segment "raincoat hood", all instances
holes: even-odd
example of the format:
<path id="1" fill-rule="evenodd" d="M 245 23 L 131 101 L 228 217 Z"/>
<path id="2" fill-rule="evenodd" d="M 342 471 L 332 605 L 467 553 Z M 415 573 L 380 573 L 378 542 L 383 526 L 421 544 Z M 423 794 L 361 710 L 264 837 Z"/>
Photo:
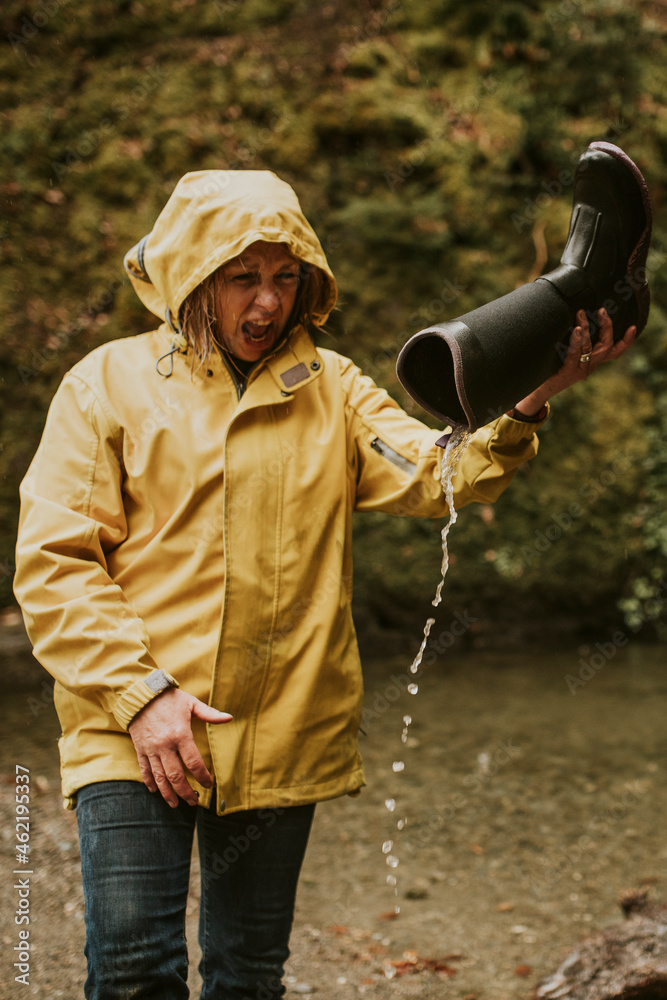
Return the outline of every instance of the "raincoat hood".
<path id="1" fill-rule="evenodd" d="M 136 293 L 147 308 L 174 328 L 178 326 L 179 311 L 186 298 L 204 279 L 256 241 L 285 244 L 295 257 L 318 268 L 324 275 L 320 294 L 311 315 L 316 325 L 323 325 L 334 307 L 337 297 L 337 286 L 317 236 L 305 218 L 293 189 L 270 171 L 207 170 L 188 173 L 180 180 L 152 230 L 127 253 L 124 264 Z"/>

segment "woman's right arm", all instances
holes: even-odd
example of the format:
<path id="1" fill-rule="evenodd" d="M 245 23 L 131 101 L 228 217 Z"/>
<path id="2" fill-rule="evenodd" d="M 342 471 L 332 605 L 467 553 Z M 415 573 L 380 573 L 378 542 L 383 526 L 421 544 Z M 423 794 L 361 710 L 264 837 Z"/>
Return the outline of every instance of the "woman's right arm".
<path id="1" fill-rule="evenodd" d="M 183 762 L 202 785 L 210 785 L 211 779 L 192 737 L 191 720 L 193 714 L 211 723 L 229 722 L 230 716 L 208 706 L 183 690 L 164 689 L 165 674 L 150 656 L 150 641 L 145 625 L 108 572 L 106 554 L 126 539 L 128 530 L 123 501 L 122 434 L 101 401 L 84 381 L 70 372 L 63 381 L 50 407 L 42 440 L 21 487 L 21 507 L 14 586 L 37 659 L 61 685 L 81 698 L 97 701 L 133 739 L 145 785 L 152 791 L 159 790 L 171 805 L 177 805 L 176 793 L 193 804 L 197 801 L 183 770 Z M 165 568 L 156 566 L 156 579 Z"/>
<path id="2" fill-rule="evenodd" d="M 21 487 L 21 504 L 14 588 L 37 659 L 61 685 L 81 697 L 98 701 L 125 730 L 133 718 L 156 694 L 145 682 L 158 667 L 149 653 L 149 639 L 143 623 L 107 570 L 106 553 L 126 539 L 127 529 L 122 493 L 122 431 L 112 423 L 99 399 L 85 382 L 71 373 L 66 375 L 51 405 L 41 443 Z"/>

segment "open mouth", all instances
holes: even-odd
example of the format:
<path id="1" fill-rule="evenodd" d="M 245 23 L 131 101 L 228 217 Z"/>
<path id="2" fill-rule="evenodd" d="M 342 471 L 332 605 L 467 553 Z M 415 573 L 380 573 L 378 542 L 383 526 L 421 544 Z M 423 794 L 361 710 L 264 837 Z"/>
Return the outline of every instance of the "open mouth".
<path id="1" fill-rule="evenodd" d="M 242 326 L 243 331 L 250 341 L 258 343 L 267 339 L 272 332 L 272 320 L 267 321 L 254 321 L 256 322 L 246 321 Z"/>

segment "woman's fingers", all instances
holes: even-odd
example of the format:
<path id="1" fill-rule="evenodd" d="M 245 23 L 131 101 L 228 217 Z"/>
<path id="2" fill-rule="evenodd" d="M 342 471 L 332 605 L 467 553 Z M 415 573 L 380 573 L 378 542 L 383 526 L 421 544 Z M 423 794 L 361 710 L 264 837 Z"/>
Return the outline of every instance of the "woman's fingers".
<path id="1" fill-rule="evenodd" d="M 187 780 L 182 761 L 178 754 L 173 751 L 168 751 L 159 756 L 151 756 L 150 761 L 151 769 L 159 791 L 169 806 L 175 808 L 178 804 L 179 797 L 191 805 L 196 805 L 199 798 Z"/>
<path id="2" fill-rule="evenodd" d="M 175 807 L 178 803 L 178 796 L 191 805 L 197 804 L 197 793 L 191 788 L 186 770 L 204 787 L 212 787 L 213 781 L 194 739 L 191 726 L 192 716 L 213 724 L 228 722 L 232 717 L 228 713 L 220 712 L 179 689 L 173 688 L 160 694 L 140 711 L 129 726 L 129 731 L 135 747 L 143 782 L 150 791 L 159 791 L 169 805 Z"/>
<path id="3" fill-rule="evenodd" d="M 592 347 L 588 319 L 584 310 L 580 310 L 577 314 L 578 325 L 574 327 L 571 337 L 570 344 L 572 351 L 572 359 L 576 372 L 576 380 L 586 379 L 590 373 L 592 357 Z"/>
<path id="4" fill-rule="evenodd" d="M 636 338 L 636 326 L 629 327 L 621 339 L 614 344 L 613 322 L 606 311 L 602 307 L 598 312 L 598 317 L 600 328 L 600 338 L 593 351 L 594 369 L 604 362 L 616 360 L 632 346 Z"/>
<path id="5" fill-rule="evenodd" d="M 629 327 L 623 338 L 614 344 L 613 337 L 613 324 L 607 312 L 603 308 L 598 311 L 597 317 L 600 329 L 600 337 L 593 348 L 588 317 L 584 310 L 579 310 L 576 315 L 577 322 L 572 331 L 564 360 L 560 369 L 527 397 L 516 406 L 519 410 L 524 403 L 527 408 L 523 412 L 531 413 L 536 411 L 536 401 L 544 402 L 577 382 L 585 380 L 604 362 L 615 360 L 631 347 L 636 337 L 636 326 Z"/>
<path id="6" fill-rule="evenodd" d="M 614 345 L 614 333 L 612 320 L 604 308 L 600 308 L 597 313 L 597 319 L 599 327 L 599 338 L 593 347 L 589 329 L 588 317 L 582 309 L 576 314 L 580 325 L 574 328 L 573 335 L 577 330 L 581 330 L 581 339 L 580 343 L 581 351 L 579 362 L 581 378 L 585 379 L 606 361 L 614 360 L 627 350 L 633 344 L 636 333 L 636 327 L 629 328 L 623 339 Z"/>
<path id="7" fill-rule="evenodd" d="M 614 360 L 619 357 L 629 349 L 634 343 L 636 338 L 637 332 L 636 326 L 631 326 L 626 331 L 622 339 L 617 342 L 611 349 L 606 360 Z"/>
<path id="8" fill-rule="evenodd" d="M 150 792 L 155 792 L 158 790 L 148 758 L 143 755 L 138 755 L 138 761 L 143 782 Z"/>
<path id="9" fill-rule="evenodd" d="M 604 308 L 600 308 L 597 313 L 597 317 L 600 333 L 599 338 L 594 350 L 596 356 L 603 355 L 605 359 L 607 355 L 614 345 L 613 334 L 613 324 L 608 314 Z"/>

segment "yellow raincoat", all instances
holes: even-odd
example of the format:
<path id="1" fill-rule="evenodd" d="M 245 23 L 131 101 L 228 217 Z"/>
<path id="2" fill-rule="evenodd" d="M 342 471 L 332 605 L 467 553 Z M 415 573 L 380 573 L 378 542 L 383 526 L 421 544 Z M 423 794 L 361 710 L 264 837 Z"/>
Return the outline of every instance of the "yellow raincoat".
<path id="1" fill-rule="evenodd" d="M 235 716 L 232 723 L 212 727 L 193 719 L 196 742 L 216 782 L 219 810 L 298 805 L 353 792 L 365 783 L 357 742 L 362 705 L 362 678 L 351 612 L 351 522 L 353 510 L 440 517 L 447 513 L 440 486 L 439 434 L 407 415 L 347 358 L 315 346 L 302 326 L 296 326 L 270 356 L 254 366 L 244 393 L 220 354 L 191 375 L 191 351 L 172 326 L 187 295 L 209 274 L 258 239 L 286 244 L 294 255 L 320 269 L 325 276 L 315 318 L 322 324 L 336 301 L 336 286 L 321 248 L 290 187 L 268 172 L 208 171 L 188 174 L 180 181 L 151 234 L 129 253 L 125 264 L 141 300 L 166 322 L 153 332 L 104 344 L 67 373 L 52 403 L 40 446 L 23 483 L 15 588 L 38 661 L 56 678 L 55 701 L 63 732 L 60 744 L 64 796 L 71 807 L 78 788 L 96 780 L 142 780 L 128 725 L 155 694 L 149 683 L 155 670 L 167 671 L 187 692 Z M 535 425 L 502 417 L 477 432 L 455 479 L 455 504 L 495 500 L 520 465 L 536 453 Z M 193 782 L 206 806 L 212 793 Z"/>

